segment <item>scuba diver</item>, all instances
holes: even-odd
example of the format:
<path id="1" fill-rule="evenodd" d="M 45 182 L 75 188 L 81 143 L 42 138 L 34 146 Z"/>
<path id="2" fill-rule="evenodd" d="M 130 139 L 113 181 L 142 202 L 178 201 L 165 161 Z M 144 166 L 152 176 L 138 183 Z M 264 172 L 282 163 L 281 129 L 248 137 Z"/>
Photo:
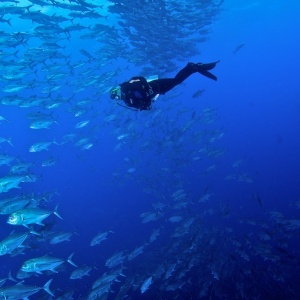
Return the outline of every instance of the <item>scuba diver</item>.
<path id="1" fill-rule="evenodd" d="M 205 64 L 201 63 L 188 63 L 184 68 L 180 70 L 174 78 L 157 79 L 147 82 L 146 78 L 141 76 L 133 77 L 128 81 L 124 82 L 110 90 L 110 95 L 111 99 L 116 100 L 118 104 L 127 108 L 134 110 L 150 110 L 153 102 L 155 101 L 160 94 L 164 94 L 172 89 L 176 86 L 181 83 L 191 75 L 197 72 L 213 80 L 217 80 L 216 76 L 209 72 L 209 70 L 213 69 L 219 61 Z M 120 104 L 119 100 L 124 100 L 125 105 Z"/>

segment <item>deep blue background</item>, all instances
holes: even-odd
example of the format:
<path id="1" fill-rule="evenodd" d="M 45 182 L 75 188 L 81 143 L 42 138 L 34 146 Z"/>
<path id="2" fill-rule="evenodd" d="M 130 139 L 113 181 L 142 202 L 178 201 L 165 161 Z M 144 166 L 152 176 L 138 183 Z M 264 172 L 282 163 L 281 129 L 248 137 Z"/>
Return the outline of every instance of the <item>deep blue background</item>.
<path id="1" fill-rule="evenodd" d="M 208 41 L 199 45 L 200 55 L 191 60 L 206 62 L 222 60 L 213 71 L 218 77 L 218 82 L 213 82 L 196 74 L 187 79 L 184 84 L 175 89 L 181 95 L 168 99 L 168 95 L 160 96 L 151 111 L 138 113 L 126 110 L 111 103 L 107 93 L 100 94 L 88 87 L 75 97 L 91 99 L 87 114 L 77 120 L 63 107 L 53 111 L 59 124 L 52 124 L 51 129 L 33 130 L 29 128 L 30 121 L 25 114 L 39 109 L 28 109 L 2 105 L 0 115 L 11 121 L 0 124 L 1 137 L 12 137 L 13 147 L 5 143 L 0 145 L 1 154 L 7 154 L 21 161 L 34 162 L 32 172 L 41 177 L 36 183 L 21 183 L 21 189 L 0 195 L 2 199 L 11 195 L 48 192 L 53 194 L 51 201 L 45 206 L 52 211 L 58 202 L 58 212 L 63 216 L 63 220 L 52 218 L 56 223 L 53 230 L 77 231 L 70 242 L 52 246 L 47 242 L 39 242 L 39 249 L 14 257 L 0 256 L 0 276 L 4 278 L 10 270 L 15 275 L 25 259 L 49 254 L 65 258 L 75 251 L 74 260 L 79 266 L 86 264 L 96 266 L 89 277 L 85 277 L 76 284 L 68 279 L 72 268 L 66 264 L 67 270 L 53 275 L 53 290 L 75 288 L 77 298 L 88 294 L 93 281 L 107 271 L 104 265 L 107 258 L 119 251 L 130 251 L 148 241 L 151 232 L 156 228 L 166 228 L 157 244 L 147 250 L 147 257 L 155 256 L 157 251 L 168 243 L 172 244 L 166 219 L 174 213 L 168 211 L 155 223 L 142 224 L 139 215 L 144 212 L 153 211 L 152 202 L 170 201 L 172 193 L 181 188 L 188 192 L 188 201 L 195 202 L 206 191 L 213 193 L 213 197 L 198 210 L 189 214 L 197 216 L 201 211 L 223 207 L 228 208 L 228 217 L 224 219 L 207 215 L 203 222 L 207 228 L 232 227 L 232 235 L 243 243 L 245 236 L 258 234 L 260 230 L 243 224 L 248 218 L 272 228 L 270 212 L 275 211 L 282 213 L 286 219 L 300 220 L 299 209 L 293 203 L 300 200 L 300 144 L 299 140 L 300 122 L 299 58 L 300 48 L 298 29 L 300 25 L 298 15 L 300 5 L 297 0 L 285 1 L 251 1 L 247 4 L 232 0 L 225 0 L 218 18 L 211 26 L 212 32 Z M 48 152 L 28 153 L 29 146 L 38 141 L 63 141 L 63 136 L 71 132 L 78 133 L 74 127 L 77 122 L 86 119 L 92 120 L 88 127 L 77 131 L 90 138 L 94 145 L 90 150 L 83 151 L 71 143 L 51 146 Z M 203 158 L 199 161 L 192 159 L 200 153 L 201 143 L 195 142 L 195 135 L 206 127 L 221 130 L 225 135 L 214 144 L 215 148 L 224 149 L 224 155 L 217 158 Z M 192 117 L 193 111 L 198 117 L 207 106 L 216 110 L 217 117 L 212 125 L 195 124 L 186 134 L 179 135 L 183 140 L 178 148 L 174 131 L 182 128 Z M 299 228 L 286 233 L 290 251 L 296 258 L 294 278 L 299 278 Z M 141 70 L 122 61 L 118 65 L 121 73 L 107 82 L 107 90 L 112 84 L 123 82 Z M 114 231 L 100 246 L 90 247 L 90 241 L 98 232 L 108 230 Z M 126 265 L 129 275 L 137 264 L 146 278 L 152 270 L 142 258 L 137 258 L 138 262 Z M 65 48 L 76 62 L 83 59 L 79 52 L 81 45 L 77 45 L 74 37 L 73 46 Z M 246 174 L 252 179 L 252 183 L 224 179 L 233 173 Z M 6 237 L 14 228 L 6 224 L 7 216 L 1 216 L 1 239 Z M 56 165 L 48 168 L 41 167 L 41 161 L 52 156 L 57 159 Z M 26 283 L 40 285 L 47 281 L 48 275 L 28 279 Z M 130 133 L 130 138 L 125 138 L 120 151 L 116 151 L 117 136 Z M 201 98 L 191 98 L 198 89 L 206 89 Z M 142 152 L 139 143 L 149 140 L 151 145 Z M 0 166 L 1 178 L 9 172 L 9 166 Z M 259 195 L 263 202 L 263 208 L 253 199 L 253 194 Z M 104 121 L 105 116 L 116 114 L 116 120 L 110 122 Z M 235 170 L 231 165 L 242 158 L 242 165 Z M 60 91 L 69 98 L 72 92 L 68 87 Z M 14 30 L 7 24 L 1 23 L 1 30 Z M 87 41 L 87 47 L 92 53 L 94 45 L 92 41 Z M 236 45 L 247 43 L 234 55 Z M 208 173 L 204 172 L 210 165 L 215 165 L 214 170 Z M 137 170 L 131 174 L 126 171 L 132 167 Z M 159 111 L 160 115 L 156 120 L 151 118 Z M 166 138 L 170 136 L 172 141 L 167 146 Z M 170 172 L 161 171 L 161 167 L 169 168 Z M 295 289 L 297 279 L 291 283 Z M 80 71 L 75 71 L 75 77 L 80 75 Z M 182 107 L 188 111 L 180 114 Z M 143 297 L 137 292 L 134 297 Z M 252 257 L 254 264 L 257 257 Z"/>

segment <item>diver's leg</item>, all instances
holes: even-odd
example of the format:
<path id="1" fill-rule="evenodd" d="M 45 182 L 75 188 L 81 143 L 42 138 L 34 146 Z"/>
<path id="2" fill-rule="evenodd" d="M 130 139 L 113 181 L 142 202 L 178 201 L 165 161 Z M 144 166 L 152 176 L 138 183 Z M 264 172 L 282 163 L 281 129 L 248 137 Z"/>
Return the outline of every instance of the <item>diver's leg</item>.
<path id="1" fill-rule="evenodd" d="M 167 78 L 165 79 L 159 79 L 149 82 L 149 85 L 152 87 L 154 94 L 164 94 L 172 89 L 177 85 L 179 84 L 175 78 Z"/>
<path id="2" fill-rule="evenodd" d="M 198 63 L 189 63 L 182 69 L 178 72 L 174 78 L 159 79 L 151 81 L 148 85 L 152 86 L 154 94 L 164 94 L 172 89 L 176 86 L 181 83 L 191 75 L 197 72 L 211 79 L 216 80 L 217 80 L 217 77 L 209 72 L 207 71 L 213 69 L 219 61 L 215 62 L 206 64 Z"/>
<path id="3" fill-rule="evenodd" d="M 198 72 L 198 69 L 197 64 L 192 63 L 188 63 L 187 65 L 176 74 L 175 79 L 176 79 L 178 83 L 177 84 L 181 83 L 191 75 L 196 72 Z"/>
<path id="4" fill-rule="evenodd" d="M 196 72 L 197 72 L 211 79 L 216 80 L 217 80 L 217 77 L 209 72 L 207 71 L 213 69 L 219 61 L 216 61 L 216 62 L 204 64 L 202 63 L 189 63 L 181 70 L 178 73 L 175 77 L 176 80 L 177 78 L 178 84 L 182 82 L 192 74 Z"/>
<path id="5" fill-rule="evenodd" d="M 196 72 L 198 72 L 198 68 L 196 64 L 190 63 L 188 63 L 184 68 L 180 70 L 174 78 L 170 78 L 160 79 L 154 80 L 149 83 L 153 88 L 153 90 L 155 94 L 164 94 L 172 89 L 176 86 L 181 83 L 186 79 L 192 74 Z"/>

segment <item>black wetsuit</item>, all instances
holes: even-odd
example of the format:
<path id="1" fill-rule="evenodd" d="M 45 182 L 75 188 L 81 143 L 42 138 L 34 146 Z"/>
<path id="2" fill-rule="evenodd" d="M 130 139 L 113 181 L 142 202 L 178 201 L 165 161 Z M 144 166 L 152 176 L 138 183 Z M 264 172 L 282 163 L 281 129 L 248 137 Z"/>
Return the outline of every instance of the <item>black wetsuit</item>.
<path id="1" fill-rule="evenodd" d="M 199 64 L 189 63 L 181 70 L 177 74 L 174 78 L 157 79 L 149 82 L 147 82 L 146 78 L 140 76 L 136 77 L 132 77 L 129 81 L 120 84 L 121 90 L 121 98 L 129 108 L 130 107 L 134 108 L 138 110 L 147 110 L 151 109 L 152 99 L 158 94 L 164 94 L 169 91 L 189 77 L 192 73 L 198 72 L 214 80 L 218 79 L 214 75 L 207 71 L 215 67 L 217 62 L 209 64 Z"/>

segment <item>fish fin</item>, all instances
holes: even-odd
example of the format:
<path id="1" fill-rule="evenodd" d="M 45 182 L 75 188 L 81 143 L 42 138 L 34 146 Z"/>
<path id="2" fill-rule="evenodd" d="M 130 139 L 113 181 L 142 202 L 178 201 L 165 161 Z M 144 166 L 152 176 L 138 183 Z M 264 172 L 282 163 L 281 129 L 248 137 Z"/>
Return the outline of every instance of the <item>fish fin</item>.
<path id="1" fill-rule="evenodd" d="M 10 280 L 14 282 L 19 282 L 17 280 L 12 277 L 11 271 L 9 271 L 8 278 Z"/>
<path id="2" fill-rule="evenodd" d="M 8 140 L 7 138 L 7 143 L 11 145 L 13 147 L 15 146 L 13 145 L 11 139 L 12 141 L 12 137 L 11 136 Z"/>
<path id="3" fill-rule="evenodd" d="M 73 253 L 68 257 L 67 262 L 68 262 L 75 267 L 78 267 L 72 260 L 74 253 Z"/>
<path id="4" fill-rule="evenodd" d="M 58 272 L 55 268 L 50 270 L 53 272 L 54 273 L 58 273 Z"/>
<path id="5" fill-rule="evenodd" d="M 57 211 L 58 207 L 58 206 L 57 204 L 53 212 L 58 218 L 63 219 Z"/>
<path id="6" fill-rule="evenodd" d="M 40 236 L 41 234 L 31 229 L 30 229 L 29 233 L 35 235 Z"/>
<path id="7" fill-rule="evenodd" d="M 53 279 L 50 279 L 43 287 L 44 290 L 53 297 L 55 297 L 51 290 L 50 289 L 50 285 Z"/>
<path id="8" fill-rule="evenodd" d="M 11 22 L 11 18 L 7 20 L 3 20 L 5 21 L 11 26 L 12 26 L 10 20 Z"/>
<path id="9" fill-rule="evenodd" d="M 35 224 L 43 226 L 45 226 L 45 225 L 42 221 L 38 221 L 36 222 L 35 223 Z M 27 228 L 28 228 L 28 227 L 27 226 Z"/>

